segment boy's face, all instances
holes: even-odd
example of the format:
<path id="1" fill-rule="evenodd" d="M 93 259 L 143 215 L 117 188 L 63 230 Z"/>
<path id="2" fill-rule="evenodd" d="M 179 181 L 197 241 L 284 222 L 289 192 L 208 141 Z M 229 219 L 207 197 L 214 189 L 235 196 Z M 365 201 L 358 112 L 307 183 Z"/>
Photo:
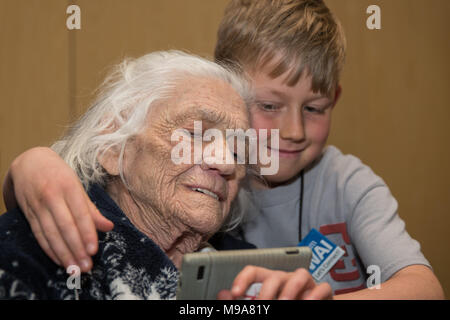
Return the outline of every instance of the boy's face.
<path id="1" fill-rule="evenodd" d="M 267 70 L 262 69 L 255 72 L 249 72 L 256 95 L 256 103 L 251 109 L 251 126 L 257 130 L 267 128 L 270 135 L 270 129 L 279 129 L 280 140 L 279 145 L 279 171 L 276 175 L 265 176 L 266 180 L 273 186 L 286 182 L 297 175 L 304 168 L 317 158 L 321 153 L 326 143 L 331 123 L 331 111 L 338 97 L 329 97 L 312 91 L 312 77 L 304 73 L 298 82 L 293 86 L 287 86 L 287 80 L 288 72 L 275 79 L 270 77 Z M 268 148 L 270 153 L 270 139 L 268 139 Z"/>

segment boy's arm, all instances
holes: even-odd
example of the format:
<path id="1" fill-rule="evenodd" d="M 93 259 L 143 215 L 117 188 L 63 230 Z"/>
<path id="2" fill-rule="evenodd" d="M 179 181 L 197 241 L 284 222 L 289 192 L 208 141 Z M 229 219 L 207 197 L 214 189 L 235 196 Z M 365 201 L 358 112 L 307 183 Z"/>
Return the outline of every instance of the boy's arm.
<path id="1" fill-rule="evenodd" d="M 378 265 L 381 270 L 381 289 L 368 289 L 337 296 L 336 299 L 443 299 L 444 295 L 441 285 L 430 267 L 428 262 L 421 252 L 419 243 L 410 237 L 406 230 L 404 221 L 398 216 L 398 204 L 390 192 L 388 187 L 382 182 L 373 184 L 359 201 L 353 212 L 350 235 L 361 258 L 365 265 Z"/>
<path id="2" fill-rule="evenodd" d="M 18 206 L 18 205 L 14 192 L 14 188 L 13 181 L 11 175 L 11 169 L 8 171 L 3 184 L 3 197 L 6 209 L 8 211 Z"/>
<path id="3" fill-rule="evenodd" d="M 345 214 L 347 238 L 346 242 L 351 245 L 365 267 L 378 266 L 380 273 L 381 290 L 369 289 L 337 296 L 336 299 L 384 299 L 443 298 L 443 292 L 438 280 L 432 271 L 429 261 L 423 255 L 419 242 L 413 239 L 406 230 L 405 222 L 398 215 L 398 203 L 384 181 L 358 159 L 352 156 L 345 156 L 335 151 L 335 158 L 329 158 L 333 161 L 328 164 L 332 174 L 338 174 L 337 184 L 340 198 L 345 200 L 341 202 L 340 210 Z"/>
<path id="4" fill-rule="evenodd" d="M 66 267 L 72 264 L 80 265 L 82 271 L 87 271 L 93 266 L 89 255 L 94 255 L 98 247 L 96 227 L 103 231 L 112 229 L 112 223 L 101 215 L 95 206 L 90 200 L 76 174 L 64 161 L 59 155 L 49 148 L 35 147 L 21 154 L 12 163 L 4 183 L 4 198 L 6 206 L 10 208 L 19 205 L 24 213 L 39 244 L 48 256 L 56 263 Z"/>
<path id="5" fill-rule="evenodd" d="M 352 219 L 350 236 L 355 242 L 355 246 L 361 258 L 365 265 L 376 265 L 381 268 L 381 289 L 367 289 L 335 297 L 339 299 L 443 299 L 444 297 L 441 285 L 430 267 L 429 263 L 423 255 L 420 249 L 420 244 L 407 233 L 404 221 L 398 216 L 398 205 L 384 182 L 382 185 L 376 184 L 359 200 Z"/>
<path id="6" fill-rule="evenodd" d="M 370 300 L 381 299 L 385 300 L 394 299 L 398 300 L 415 299 L 444 299 L 444 292 L 438 280 L 432 271 L 428 267 L 421 265 L 413 265 L 404 268 L 397 272 L 388 280 L 380 285 L 380 289 L 366 289 L 346 294 L 337 295 L 332 299 L 339 300 L 350 300 L 359 299 Z"/>

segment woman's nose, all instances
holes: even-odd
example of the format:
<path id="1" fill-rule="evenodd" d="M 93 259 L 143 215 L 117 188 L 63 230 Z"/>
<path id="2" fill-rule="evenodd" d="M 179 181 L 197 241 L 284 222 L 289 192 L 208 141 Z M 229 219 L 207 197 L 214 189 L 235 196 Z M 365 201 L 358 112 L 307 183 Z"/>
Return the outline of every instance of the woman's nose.
<path id="1" fill-rule="evenodd" d="M 232 152 L 228 147 L 226 141 L 223 143 L 216 143 L 210 144 L 206 147 L 213 148 L 208 150 L 204 148 L 203 160 L 201 164 L 202 169 L 216 170 L 218 174 L 223 175 L 221 176 L 231 175 L 235 172 L 236 168 L 236 162 L 234 158 L 234 154 Z M 207 152 L 204 151 L 207 150 Z"/>

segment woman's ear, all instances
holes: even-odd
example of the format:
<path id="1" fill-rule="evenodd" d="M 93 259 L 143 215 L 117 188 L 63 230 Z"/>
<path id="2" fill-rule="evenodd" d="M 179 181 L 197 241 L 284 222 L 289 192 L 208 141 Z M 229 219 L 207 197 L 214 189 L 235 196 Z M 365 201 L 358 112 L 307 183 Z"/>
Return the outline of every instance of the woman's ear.
<path id="1" fill-rule="evenodd" d="M 109 175 L 114 176 L 118 176 L 119 174 L 119 160 L 120 152 L 117 147 L 111 147 L 104 152 L 100 155 L 99 156 L 98 160 L 100 164 Z"/>

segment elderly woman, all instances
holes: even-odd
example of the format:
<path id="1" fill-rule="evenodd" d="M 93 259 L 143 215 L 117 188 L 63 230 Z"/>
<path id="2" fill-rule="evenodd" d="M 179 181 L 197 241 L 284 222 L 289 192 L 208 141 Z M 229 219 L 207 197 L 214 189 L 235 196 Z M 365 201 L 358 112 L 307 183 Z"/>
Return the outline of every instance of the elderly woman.
<path id="1" fill-rule="evenodd" d="M 176 164 L 173 160 L 173 133 L 180 130 L 188 135 L 194 131 L 194 121 L 201 121 L 203 129 L 213 128 L 223 132 L 227 129 L 248 129 L 248 107 L 250 99 L 247 83 L 234 73 L 212 62 L 179 52 L 172 51 L 153 53 L 121 64 L 105 82 L 99 98 L 54 148 L 76 172 L 99 211 L 114 223 L 114 230 L 99 234 L 98 252 L 94 257 L 94 267 L 88 274 L 69 276 L 64 269 L 49 259 L 32 235 L 31 230 L 19 208 L 0 216 L 0 299 L 174 299 L 180 262 L 184 253 L 195 251 L 222 226 L 239 218 L 229 215 L 231 204 L 246 173 L 246 166 L 235 161 L 194 161 Z M 244 269 L 236 280 L 240 286 L 220 293 L 220 298 L 240 297 L 253 281 L 262 282 L 261 297 L 266 298 L 294 298 L 300 295 L 300 288 L 297 284 L 304 270 L 294 273 L 277 272 L 261 268 L 252 267 Z M 225 153 L 220 153 L 224 157 L 231 152 L 223 142 Z M 76 267 L 68 272 L 80 270 Z"/>
<path id="2" fill-rule="evenodd" d="M 205 130 L 209 126 L 224 131 L 228 128 L 249 128 L 246 102 L 249 97 L 246 83 L 240 77 L 212 62 L 179 52 L 158 52 L 122 63 L 106 81 L 102 92 L 95 103 L 54 148 L 77 173 L 97 208 L 115 224 L 113 231 L 100 234 L 99 250 L 94 260 L 94 269 L 88 274 L 81 276 L 80 290 L 66 285 L 68 274 L 48 258 L 33 239 L 27 223 L 17 208 L 0 217 L 0 250 L 2 257 L 0 264 L 0 298 L 39 298 L 64 299 L 77 297 L 86 299 L 131 298 L 173 298 L 176 290 L 177 271 L 184 253 L 193 252 L 223 225 L 247 168 L 242 164 L 175 164 L 171 161 L 172 133 L 178 129 L 193 130 L 193 120 L 202 121 Z"/>

